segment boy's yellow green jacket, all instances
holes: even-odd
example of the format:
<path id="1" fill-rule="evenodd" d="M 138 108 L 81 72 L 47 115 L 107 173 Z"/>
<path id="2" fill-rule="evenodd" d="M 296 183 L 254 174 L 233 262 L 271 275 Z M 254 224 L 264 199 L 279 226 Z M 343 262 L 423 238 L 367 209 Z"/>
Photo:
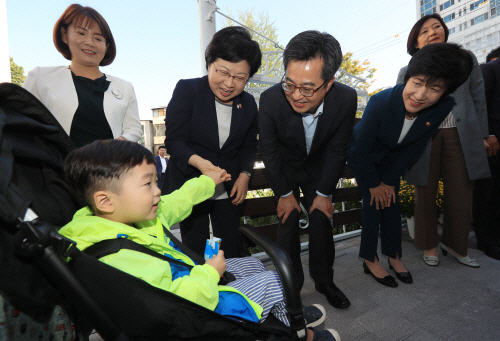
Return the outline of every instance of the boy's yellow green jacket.
<path id="1" fill-rule="evenodd" d="M 134 227 L 95 216 L 89 207 L 82 208 L 74 215 L 73 220 L 62 228 L 59 233 L 71 239 L 77 243 L 78 249 L 83 250 L 100 241 L 119 238 L 127 238 L 161 254 L 195 266 L 190 270 L 182 266 L 171 263 L 133 250 L 123 249 L 117 253 L 100 258 L 101 261 L 118 269 L 143 280 L 155 287 L 168 291 L 216 312 L 226 315 L 241 317 L 256 322 L 261 318 L 262 308 L 250 300 L 237 290 L 227 286 L 218 286 L 219 274 L 211 265 L 197 265 L 187 256 L 164 234 L 162 224 L 168 228 L 189 216 L 193 206 L 211 197 L 214 192 L 215 185 L 212 179 L 203 175 L 198 178 L 187 181 L 180 189 L 168 195 L 161 197 L 156 219 L 138 223 Z"/>

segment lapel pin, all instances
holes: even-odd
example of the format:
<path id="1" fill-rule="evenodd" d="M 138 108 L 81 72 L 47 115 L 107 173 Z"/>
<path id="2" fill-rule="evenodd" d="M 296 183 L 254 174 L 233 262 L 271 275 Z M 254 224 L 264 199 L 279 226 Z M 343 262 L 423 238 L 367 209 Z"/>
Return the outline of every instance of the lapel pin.
<path id="1" fill-rule="evenodd" d="M 430 126 L 431 125 L 430 122 L 426 122 L 426 126 Z"/>
<path id="2" fill-rule="evenodd" d="M 238 108 L 241 109 L 242 109 L 242 104 L 238 104 Z"/>
<path id="3" fill-rule="evenodd" d="M 123 98 L 123 94 L 117 89 L 112 89 L 111 93 L 118 99 L 122 99 Z"/>

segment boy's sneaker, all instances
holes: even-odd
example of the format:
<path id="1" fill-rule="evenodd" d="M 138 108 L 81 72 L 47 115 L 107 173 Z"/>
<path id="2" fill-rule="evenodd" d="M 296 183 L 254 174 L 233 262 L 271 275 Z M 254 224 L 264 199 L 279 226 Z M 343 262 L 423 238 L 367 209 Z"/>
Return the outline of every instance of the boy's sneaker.
<path id="1" fill-rule="evenodd" d="M 314 333 L 313 340 L 311 341 L 341 341 L 341 339 L 337 331 L 333 329 L 321 330 L 321 331 L 310 328 Z"/>
<path id="2" fill-rule="evenodd" d="M 303 313 L 307 328 L 314 327 L 315 327 L 323 323 L 326 317 L 326 312 L 323 306 L 319 304 L 313 304 L 313 305 L 305 307 L 303 308 L 304 312 Z"/>

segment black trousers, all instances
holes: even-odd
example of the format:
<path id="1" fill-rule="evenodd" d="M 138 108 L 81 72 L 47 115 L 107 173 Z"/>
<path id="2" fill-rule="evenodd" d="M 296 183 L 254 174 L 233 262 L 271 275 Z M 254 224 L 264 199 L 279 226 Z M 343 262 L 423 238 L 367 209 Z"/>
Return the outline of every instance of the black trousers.
<path id="1" fill-rule="evenodd" d="M 493 246 L 500 246 L 500 151 L 497 155 L 488 158 L 489 165 L 492 177 L 488 179 L 483 179 L 475 181 L 473 199 L 473 214 L 474 228 L 478 244 L 486 247 Z M 496 120 L 489 120 L 489 130 L 498 137 L 500 137 L 500 121 Z"/>
<path id="2" fill-rule="evenodd" d="M 309 216 L 309 267 L 311 278 L 318 284 L 328 283 L 333 281 L 333 267 L 335 256 L 335 249 L 333 239 L 333 229 L 330 221 L 322 211 L 315 209 Z M 295 209 L 289 216 L 284 224 L 280 218 L 277 239 L 278 245 L 288 253 L 292 262 L 296 280 L 301 289 L 304 282 L 304 275 L 300 256 L 299 221 L 299 213 Z M 308 184 L 300 186 L 304 195 L 306 203 L 306 209 L 308 212 L 316 195 L 316 184 Z M 299 202 L 299 184 L 293 190 L 293 194 L 297 200 Z M 278 201 L 279 197 L 274 197 Z"/>
<path id="3" fill-rule="evenodd" d="M 243 209 L 242 205 L 236 206 L 231 203 L 232 198 L 218 200 L 207 200 L 193 207 L 193 210 L 190 216 L 180 223 L 180 227 L 182 242 L 193 251 L 203 256 L 207 239 L 209 238 L 209 224 L 211 219 L 214 236 L 222 239 L 221 248 L 224 252 L 225 258 L 235 258 L 240 256 L 238 247 L 239 235 L 238 229 L 240 225 L 240 218 Z"/>
<path id="4" fill-rule="evenodd" d="M 390 206 L 383 209 L 377 210 L 374 202 L 370 207 L 371 194 L 368 188 L 360 188 L 363 200 L 362 211 L 362 221 L 361 242 L 359 256 L 364 259 L 373 262 L 377 251 L 379 232 L 380 231 L 382 254 L 395 259 L 397 254 L 402 258 L 401 235 L 402 232 L 400 207 L 399 202 L 399 184 L 395 186 L 396 203 L 392 202 Z"/>

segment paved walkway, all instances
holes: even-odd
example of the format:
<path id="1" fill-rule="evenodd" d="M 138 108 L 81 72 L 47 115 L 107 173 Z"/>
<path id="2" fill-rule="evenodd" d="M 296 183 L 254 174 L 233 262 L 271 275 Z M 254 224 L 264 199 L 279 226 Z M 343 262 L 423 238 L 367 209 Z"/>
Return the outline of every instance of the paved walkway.
<path id="1" fill-rule="evenodd" d="M 403 261 L 413 275 L 414 284 L 399 283 L 398 288 L 388 288 L 376 282 L 371 276 L 364 274 L 361 261 L 358 256 L 360 237 L 341 242 L 336 245 L 335 282 L 351 300 L 352 306 L 345 310 L 339 310 L 329 305 L 325 297 L 314 290 L 314 284 L 306 273 L 306 280 L 301 295 L 305 305 L 321 303 L 327 311 L 327 319 L 322 327 L 332 327 L 338 330 L 343 341 L 357 340 L 362 341 L 394 341 L 398 340 L 417 341 L 459 340 L 478 341 L 500 341 L 500 261 L 487 257 L 480 251 L 475 248 L 475 234 L 471 233 L 469 256 L 477 258 L 481 266 L 478 270 L 460 264 L 453 258 L 440 256 L 441 264 L 435 268 L 425 265 L 422 259 L 422 251 L 415 247 L 405 230 L 403 236 Z M 309 259 L 307 251 L 302 257 L 306 272 Z M 381 262 L 388 271 L 387 257 L 381 256 Z M 266 267 L 273 268 L 270 262 Z"/>

